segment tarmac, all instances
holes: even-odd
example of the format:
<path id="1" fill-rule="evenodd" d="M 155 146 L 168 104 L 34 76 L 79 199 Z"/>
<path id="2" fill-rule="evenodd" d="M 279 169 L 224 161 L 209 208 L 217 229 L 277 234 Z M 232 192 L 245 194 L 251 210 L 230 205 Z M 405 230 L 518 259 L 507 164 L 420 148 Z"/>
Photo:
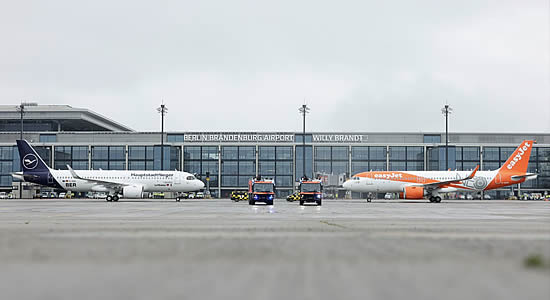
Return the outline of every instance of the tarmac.
<path id="1" fill-rule="evenodd" d="M 550 201 L 444 200 L 441 204 L 424 201 L 375 200 L 371 203 L 361 200 L 324 200 L 322 207 L 300 205 L 277 199 L 274 206 L 250 206 L 244 202 L 235 203 L 227 199 L 161 200 L 122 200 L 118 202 L 88 199 L 0 200 L 0 290 L 3 299 L 346 299 L 550 299 Z M 530 257 L 542 258 L 529 266 L 524 263 Z"/>

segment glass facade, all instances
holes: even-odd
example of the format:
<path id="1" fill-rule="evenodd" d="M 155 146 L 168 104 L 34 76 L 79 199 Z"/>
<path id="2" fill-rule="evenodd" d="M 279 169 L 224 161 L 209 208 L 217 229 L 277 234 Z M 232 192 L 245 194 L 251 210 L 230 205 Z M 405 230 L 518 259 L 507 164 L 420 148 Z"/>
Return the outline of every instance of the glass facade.
<path id="1" fill-rule="evenodd" d="M 389 146 L 389 170 L 392 171 L 404 170 L 409 171 L 424 171 L 424 147 L 420 146 Z"/>
<path id="2" fill-rule="evenodd" d="M 384 146 L 352 146 L 351 155 L 351 175 L 356 174 L 361 172 L 372 171 L 387 171 L 387 148 Z"/>
<path id="3" fill-rule="evenodd" d="M 349 175 L 349 147 L 345 146 L 316 146 L 315 149 L 315 172 L 317 173 L 332 174 L 336 175 L 345 174 Z"/>
<path id="4" fill-rule="evenodd" d="M 295 134 L 295 142 L 298 144 L 303 143 L 303 134 Z M 310 134 L 306 134 L 305 137 L 305 143 L 311 143 L 312 141 L 312 135 Z"/>
<path id="5" fill-rule="evenodd" d="M 460 171 L 471 170 L 475 169 L 475 167 L 481 165 L 480 158 L 481 157 L 480 152 L 480 147 L 459 147 L 455 147 L 456 151 L 456 169 Z"/>
<path id="6" fill-rule="evenodd" d="M 166 141 L 170 143 L 183 143 L 184 141 L 184 135 L 182 134 L 168 134 L 166 138 Z"/>
<path id="7" fill-rule="evenodd" d="M 57 137 L 56 134 L 40 134 L 39 139 L 40 142 L 43 143 L 52 143 L 57 141 Z"/>
<path id="8" fill-rule="evenodd" d="M 10 175 L 14 170 L 14 165 L 19 163 L 19 159 L 15 160 L 13 155 L 15 147 L 11 146 L 0 146 L 0 187 L 12 187 L 12 176 Z"/>
<path id="9" fill-rule="evenodd" d="M 128 146 L 128 170 L 154 170 L 154 146 Z"/>
<path id="10" fill-rule="evenodd" d="M 258 174 L 264 177 L 274 178 L 277 188 L 292 188 L 293 182 L 293 148 L 290 146 L 258 146 Z M 286 196 L 290 192 L 278 192 L 278 197 Z"/>
<path id="11" fill-rule="evenodd" d="M 304 175 L 305 175 L 311 178 L 313 177 L 313 147 L 307 145 L 305 147 L 301 145 L 295 147 L 296 155 L 295 175 L 296 174 L 295 180 L 298 181 Z M 305 156 L 305 173 L 304 170 L 304 154 Z"/>
<path id="12" fill-rule="evenodd" d="M 435 171 L 437 170 L 442 171 L 450 169 L 453 170 L 457 169 L 457 157 L 456 159 L 457 150 L 455 146 L 448 146 L 448 152 L 449 158 L 447 163 L 446 157 L 447 153 L 445 145 L 438 147 L 427 147 L 427 164 L 428 162 L 427 170 L 431 170 Z"/>
<path id="13" fill-rule="evenodd" d="M 440 135 L 434 135 L 427 140 L 428 135 L 422 136 L 427 144 L 376 144 L 372 146 L 365 143 L 333 143 L 311 142 L 311 135 L 306 135 L 305 159 L 303 158 L 301 142 L 289 143 L 252 143 L 224 142 L 201 145 L 197 142 L 187 144 L 161 146 L 152 144 L 138 145 L 133 144 L 99 145 L 55 145 L 54 134 L 39 134 L 44 144 L 51 140 L 54 146 L 34 146 L 47 165 L 56 169 L 66 169 L 68 165 L 77 170 L 95 169 L 114 170 L 161 170 L 161 157 L 163 157 L 164 170 L 181 170 L 183 160 L 183 170 L 195 174 L 204 181 L 208 172 L 211 193 L 216 197 L 234 189 L 246 189 L 250 178 L 258 174 L 264 177 L 274 178 L 281 197 L 291 192 L 295 184 L 303 175 L 302 165 L 305 161 L 307 177 L 313 177 L 319 173 L 350 176 L 361 172 L 370 171 L 402 170 L 407 171 L 436 170 L 445 170 L 445 146 L 435 145 Z M 450 145 L 449 150 L 449 170 L 471 170 L 479 164 L 483 170 L 495 170 L 501 167 L 515 149 L 513 146 L 477 145 Z M 550 190 L 550 147 L 536 145 L 532 150 L 527 172 L 537 173 L 539 178 L 521 184 L 521 189 Z M 14 181 L 10 173 L 20 171 L 20 161 L 17 148 L 10 144 L 0 146 L 0 187 L 11 187 Z M 167 134 L 167 140 L 174 143 L 182 143 L 184 134 Z M 297 134 L 295 139 L 300 141 L 301 135 Z"/>
<path id="14" fill-rule="evenodd" d="M 76 170 L 89 170 L 88 161 L 88 146 L 56 146 L 54 154 L 54 169 L 66 170 L 68 164 L 72 168 Z"/>
<path id="15" fill-rule="evenodd" d="M 181 153 L 180 147 L 174 146 L 165 145 L 163 146 L 157 145 L 153 147 L 154 166 L 154 170 L 181 170 L 181 156 L 180 151 Z"/>
<path id="16" fill-rule="evenodd" d="M 91 169 L 96 170 L 100 169 L 105 170 L 126 170 L 126 163 L 125 146 L 91 146 Z"/>
<path id="17" fill-rule="evenodd" d="M 441 135 L 437 134 L 429 135 L 424 135 L 424 139 L 423 137 L 424 143 L 441 143 Z"/>
<path id="18" fill-rule="evenodd" d="M 249 179 L 256 175 L 256 146 L 221 146 L 221 187 L 247 187 Z"/>
<path id="19" fill-rule="evenodd" d="M 212 195 L 216 197 L 217 193 L 216 189 L 219 184 L 219 153 L 218 146 L 184 146 L 184 171 L 198 175 L 204 182 L 208 171 L 210 178 L 209 183 Z"/>

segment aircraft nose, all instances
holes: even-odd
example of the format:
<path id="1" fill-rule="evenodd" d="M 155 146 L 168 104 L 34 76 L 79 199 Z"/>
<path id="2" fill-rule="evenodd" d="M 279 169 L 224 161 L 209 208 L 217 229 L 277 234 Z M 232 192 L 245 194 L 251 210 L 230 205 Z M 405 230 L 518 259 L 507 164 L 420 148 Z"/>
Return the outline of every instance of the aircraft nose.
<path id="1" fill-rule="evenodd" d="M 197 181 L 196 183 L 197 189 L 202 189 L 206 186 L 205 185 L 202 181 L 198 180 Z"/>
<path id="2" fill-rule="evenodd" d="M 343 188 L 347 190 L 349 190 L 351 186 L 351 181 L 349 180 L 345 181 L 343 184 Z"/>

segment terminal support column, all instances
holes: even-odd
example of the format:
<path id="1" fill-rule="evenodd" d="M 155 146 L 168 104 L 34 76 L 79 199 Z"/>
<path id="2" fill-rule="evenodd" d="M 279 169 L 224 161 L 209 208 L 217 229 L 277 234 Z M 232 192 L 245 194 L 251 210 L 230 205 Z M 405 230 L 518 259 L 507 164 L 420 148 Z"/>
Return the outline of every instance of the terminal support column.
<path id="1" fill-rule="evenodd" d="M 386 171 L 389 171 L 389 145 L 387 145 L 386 148 Z"/>
<path id="2" fill-rule="evenodd" d="M 52 143 L 50 156 L 51 160 L 51 166 L 49 166 L 53 169 L 54 169 L 55 163 L 55 144 L 54 146 Z"/>
<path id="3" fill-rule="evenodd" d="M 296 168 L 296 146 L 294 143 L 293 148 L 293 191 L 295 191 L 296 184 L 297 180 Z"/>
<path id="4" fill-rule="evenodd" d="M 222 169 L 221 162 L 222 158 L 221 151 L 221 145 L 218 145 L 218 198 L 221 198 L 221 173 Z"/>
<path id="5" fill-rule="evenodd" d="M 180 170 L 183 171 L 184 171 L 184 146 L 183 143 L 180 147 L 180 155 L 181 159 L 180 164 Z"/>
<path id="6" fill-rule="evenodd" d="M 353 176 L 352 171 L 352 147 L 350 144 L 348 147 L 348 177 L 351 178 Z"/>
<path id="7" fill-rule="evenodd" d="M 125 145 L 125 170 L 129 170 L 129 149 L 128 145 Z"/>
<path id="8" fill-rule="evenodd" d="M 88 145 L 88 170 L 92 170 L 92 146 L 90 145 Z"/>
<path id="9" fill-rule="evenodd" d="M 257 177 L 259 173 L 259 148 L 258 144 L 256 144 L 255 151 L 255 177 Z"/>

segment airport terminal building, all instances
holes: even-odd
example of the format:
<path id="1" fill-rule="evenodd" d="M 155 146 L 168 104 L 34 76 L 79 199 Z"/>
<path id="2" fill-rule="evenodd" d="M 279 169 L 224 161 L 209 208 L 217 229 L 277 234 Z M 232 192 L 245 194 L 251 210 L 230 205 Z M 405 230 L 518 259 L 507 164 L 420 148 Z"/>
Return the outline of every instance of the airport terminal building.
<path id="1" fill-rule="evenodd" d="M 75 108 L 64 105 L 40 105 L 26 107 L 23 119 L 23 138 L 31 142 L 48 165 L 56 169 L 66 169 L 66 164 L 77 170 L 99 169 L 108 170 L 182 170 L 197 174 L 207 183 L 213 197 L 227 197 L 232 190 L 246 189 L 250 178 L 256 175 L 274 178 L 279 198 L 294 192 L 295 184 L 304 173 L 308 176 L 322 175 L 340 179 L 331 181 L 329 189 L 336 197 L 343 197 L 345 192 L 340 187 L 344 179 L 355 173 L 372 170 L 446 170 L 445 133 L 435 132 L 414 133 L 400 132 L 309 132 L 304 135 L 300 132 L 193 132 L 179 131 L 163 133 L 164 146 L 161 146 L 161 132 L 137 132 L 106 117 L 86 109 Z M 537 141 L 532 151 L 528 171 L 538 173 L 538 178 L 514 187 L 488 193 L 494 197 L 505 198 L 512 189 L 533 192 L 550 191 L 550 133 L 460 133 L 450 132 L 448 169 L 469 170 L 480 164 L 480 170 L 494 170 L 500 167 L 523 139 L 532 139 Z M 20 170 L 20 161 L 15 142 L 20 137 L 21 115 L 17 105 L 0 105 L 0 191 L 17 191 L 19 184 L 10 174 Z M 29 197 L 39 188 L 23 184 L 24 196 Z"/>

